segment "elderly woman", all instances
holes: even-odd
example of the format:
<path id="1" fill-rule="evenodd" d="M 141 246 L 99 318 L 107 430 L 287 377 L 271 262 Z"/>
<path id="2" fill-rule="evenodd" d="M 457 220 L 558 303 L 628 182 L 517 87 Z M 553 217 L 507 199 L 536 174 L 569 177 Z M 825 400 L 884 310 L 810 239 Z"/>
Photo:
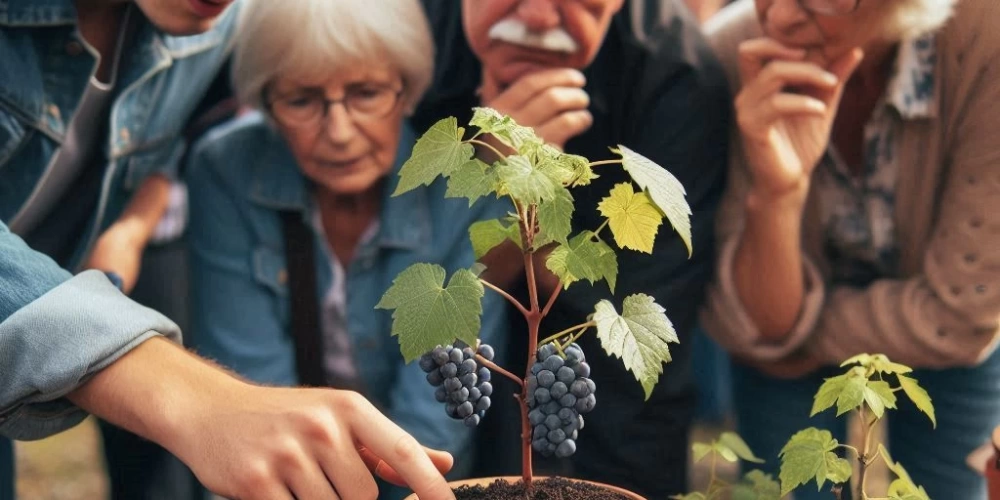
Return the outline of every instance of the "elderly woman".
<path id="1" fill-rule="evenodd" d="M 195 345 L 201 353 L 258 382 L 283 385 L 318 382 L 304 379 L 318 366 L 319 383 L 358 390 L 425 445 L 452 452 L 460 469 L 470 450 L 473 429 L 449 418 L 417 363 L 405 365 L 396 340 L 390 336 L 391 315 L 373 308 L 399 272 L 415 262 L 435 262 L 452 272 L 475 263 L 466 228 L 477 219 L 502 216 L 504 206 L 481 203 L 470 209 L 466 200 L 445 199 L 445 186 L 439 183 L 392 198 L 398 172 L 416 140 L 404 119 L 427 87 L 432 73 L 433 44 L 418 0 L 297 0 L 293 2 L 258 0 L 247 3 L 235 44 L 232 77 L 240 101 L 258 110 L 209 134 L 193 153 L 189 173 Z M 481 337 L 486 344 L 503 345 L 504 306 L 498 296 L 485 297 Z M 311 253 L 315 264 L 303 269 Z"/>
<path id="2" fill-rule="evenodd" d="M 895 455 L 933 498 L 984 498 L 985 482 L 964 464 L 966 455 L 984 441 L 1000 417 L 1000 355 L 996 351 L 1000 313 L 1000 21 L 1000 2 L 991 0 L 739 0 L 706 26 L 713 44 L 728 69 L 736 98 L 738 146 L 719 223 L 719 274 L 703 319 L 706 329 L 744 364 L 736 377 L 740 424 L 753 449 L 774 462 L 782 444 L 795 430 L 812 425 L 826 426 L 842 437 L 845 431 L 830 411 L 808 420 L 812 396 L 828 371 L 815 372 L 863 352 L 880 352 L 918 369 L 915 375 L 928 390 L 937 408 L 937 430 L 907 402 L 891 417 L 889 438 Z M 796 493 L 797 498 L 813 498 L 814 490 Z"/>

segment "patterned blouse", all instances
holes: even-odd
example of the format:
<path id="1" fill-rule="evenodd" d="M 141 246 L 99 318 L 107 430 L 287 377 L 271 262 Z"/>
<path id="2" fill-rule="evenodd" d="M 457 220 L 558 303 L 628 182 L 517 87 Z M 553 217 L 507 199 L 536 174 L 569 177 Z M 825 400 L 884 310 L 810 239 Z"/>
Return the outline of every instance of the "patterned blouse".
<path id="1" fill-rule="evenodd" d="M 825 249 L 830 258 L 833 282 L 842 285 L 863 287 L 880 278 L 895 277 L 897 273 L 898 251 L 895 233 L 894 212 L 896 180 L 901 169 L 897 162 L 898 132 L 904 121 L 932 118 L 934 114 L 936 47 L 932 33 L 901 43 L 897 54 L 894 69 L 885 93 L 876 106 L 864 130 L 865 149 L 862 175 L 853 175 L 849 167 L 832 144 L 818 167 L 814 181 L 820 201 L 822 222 L 825 234 Z"/>

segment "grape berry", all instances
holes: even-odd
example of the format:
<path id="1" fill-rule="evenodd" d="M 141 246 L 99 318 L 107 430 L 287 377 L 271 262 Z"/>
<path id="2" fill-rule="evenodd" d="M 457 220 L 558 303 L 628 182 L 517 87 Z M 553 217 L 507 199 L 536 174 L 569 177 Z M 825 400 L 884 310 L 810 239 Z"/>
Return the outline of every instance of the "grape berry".
<path id="1" fill-rule="evenodd" d="M 419 361 L 419 366 L 427 375 L 427 381 L 436 388 L 435 397 L 437 401 L 445 404 L 445 411 L 452 419 L 463 420 L 468 427 L 477 426 L 491 405 L 492 386 L 490 382 L 491 374 L 487 367 L 478 365 L 472 348 L 460 344 L 455 346 L 439 346 L 422 356 Z M 488 360 L 493 361 L 494 351 L 491 346 L 483 344 L 478 348 L 478 353 Z"/>
<path id="2" fill-rule="evenodd" d="M 580 347 L 574 343 L 564 349 L 565 359 L 558 353 L 553 343 L 540 346 L 527 381 L 529 419 L 532 426 L 532 448 L 546 457 L 554 455 L 563 459 L 575 453 L 578 433 L 584 426 L 583 415 L 592 411 L 596 403 L 596 386 L 589 377 L 590 368 Z"/>

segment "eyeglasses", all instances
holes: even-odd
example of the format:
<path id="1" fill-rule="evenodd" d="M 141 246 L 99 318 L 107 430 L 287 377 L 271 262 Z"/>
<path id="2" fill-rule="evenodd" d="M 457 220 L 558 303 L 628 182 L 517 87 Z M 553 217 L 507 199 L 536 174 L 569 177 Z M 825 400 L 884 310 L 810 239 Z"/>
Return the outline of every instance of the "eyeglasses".
<path id="1" fill-rule="evenodd" d="M 813 14 L 820 15 L 835 16 L 849 14 L 855 11 L 859 7 L 860 0 L 797 0 L 802 9 Z"/>
<path id="2" fill-rule="evenodd" d="M 353 86 L 349 86 L 341 99 L 328 99 L 323 90 L 318 88 L 311 88 L 293 91 L 269 99 L 265 95 L 265 101 L 270 112 L 277 121 L 289 127 L 303 127 L 316 125 L 325 120 L 331 107 L 341 102 L 353 119 L 375 119 L 385 117 L 396 108 L 403 90 L 388 85 L 372 84 L 361 84 Z"/>

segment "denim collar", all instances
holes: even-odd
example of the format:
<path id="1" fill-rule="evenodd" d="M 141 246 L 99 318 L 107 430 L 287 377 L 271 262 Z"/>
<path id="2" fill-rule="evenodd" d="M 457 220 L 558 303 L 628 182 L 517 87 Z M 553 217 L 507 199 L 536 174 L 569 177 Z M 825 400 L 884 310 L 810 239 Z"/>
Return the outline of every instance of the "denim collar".
<path id="1" fill-rule="evenodd" d="M 372 244 L 385 248 L 395 248 L 417 250 L 429 244 L 431 235 L 431 216 L 426 189 L 417 189 L 396 197 L 391 196 L 398 182 L 398 172 L 411 153 L 416 138 L 409 126 L 405 124 L 402 128 L 396 162 L 385 185 L 380 216 L 380 229 Z M 310 192 L 310 183 L 302 174 L 289 148 L 278 132 L 270 124 L 266 124 L 265 153 L 256 161 L 251 170 L 250 199 L 258 205 L 277 210 L 292 210 L 301 212 L 304 220 L 308 222 L 313 204 Z"/>

